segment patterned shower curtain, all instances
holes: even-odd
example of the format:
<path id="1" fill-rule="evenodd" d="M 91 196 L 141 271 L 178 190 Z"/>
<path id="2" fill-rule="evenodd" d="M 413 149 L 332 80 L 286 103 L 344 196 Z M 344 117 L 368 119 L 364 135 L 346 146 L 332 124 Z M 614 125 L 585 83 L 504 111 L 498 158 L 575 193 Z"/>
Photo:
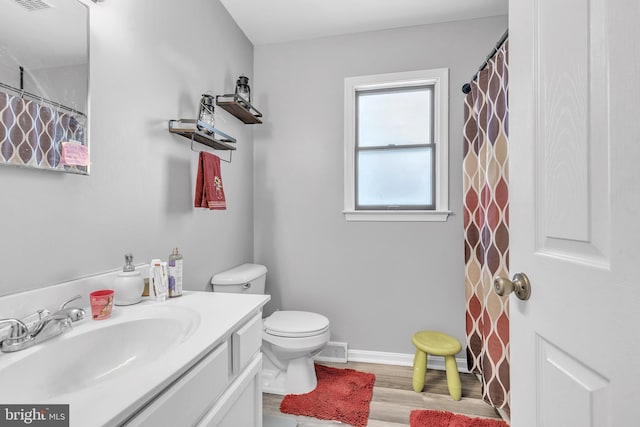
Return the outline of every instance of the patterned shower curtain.
<path id="1" fill-rule="evenodd" d="M 464 191 L 465 265 L 467 356 L 469 371 L 480 374 L 484 400 L 495 407 L 502 408 L 509 412 L 509 316 L 508 297 L 499 297 L 493 289 L 493 279 L 498 276 L 508 277 L 509 248 L 508 175 L 508 41 L 506 41 L 489 61 L 486 68 L 478 73 L 477 80 L 471 83 L 471 92 L 465 97 L 465 107 L 463 181 Z"/>

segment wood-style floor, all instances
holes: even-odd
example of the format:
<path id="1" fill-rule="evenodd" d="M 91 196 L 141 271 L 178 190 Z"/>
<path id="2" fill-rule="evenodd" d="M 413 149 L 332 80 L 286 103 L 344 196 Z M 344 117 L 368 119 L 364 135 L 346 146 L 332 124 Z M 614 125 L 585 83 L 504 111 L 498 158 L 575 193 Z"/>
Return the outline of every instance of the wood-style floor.
<path id="1" fill-rule="evenodd" d="M 349 368 L 361 371 L 374 373 L 376 377 L 370 409 L 368 427 L 409 427 L 409 413 L 416 409 L 426 409 L 445 410 L 473 417 L 501 418 L 497 411 L 482 400 L 480 383 L 475 375 L 461 373 L 462 393 L 463 398 L 459 401 L 452 400 L 448 392 L 445 371 L 428 369 L 424 390 L 420 393 L 415 393 L 412 389 L 412 367 L 350 362 L 346 364 L 321 362 L 322 364 L 339 368 Z M 282 414 L 279 409 L 283 396 L 264 393 L 263 398 L 263 415 L 268 415 L 287 418 L 296 421 L 298 427 L 310 427 L 345 426 L 341 423 L 325 421 L 307 417 Z"/>

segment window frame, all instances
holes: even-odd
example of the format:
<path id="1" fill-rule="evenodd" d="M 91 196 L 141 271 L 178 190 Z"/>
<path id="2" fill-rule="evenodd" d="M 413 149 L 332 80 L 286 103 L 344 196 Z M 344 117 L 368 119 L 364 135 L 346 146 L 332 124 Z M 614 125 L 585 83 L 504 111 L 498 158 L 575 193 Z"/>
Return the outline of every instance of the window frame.
<path id="1" fill-rule="evenodd" d="M 344 79 L 344 208 L 343 213 L 347 221 L 446 221 L 450 213 L 448 203 L 448 115 L 448 95 L 449 91 L 448 76 L 449 72 L 448 68 L 348 77 Z M 358 121 L 357 112 L 358 92 L 367 91 L 400 89 L 433 85 L 433 138 L 432 142 L 435 146 L 435 180 L 434 209 L 356 209 L 357 159 L 357 129 Z"/>
<path id="2" fill-rule="evenodd" d="M 362 96 L 381 94 L 389 94 L 405 92 L 413 90 L 425 90 L 431 92 L 431 115 L 428 119 L 433 125 L 435 104 L 434 91 L 434 85 L 420 85 L 418 86 L 368 89 L 366 90 L 356 90 L 355 95 L 355 105 L 356 127 L 354 145 L 354 210 L 359 211 L 384 210 L 409 210 L 413 211 L 428 210 L 435 210 L 436 206 L 435 197 L 436 169 L 435 171 L 436 157 L 436 147 L 434 141 L 434 127 L 430 125 L 430 130 L 427 143 L 400 145 L 395 144 L 383 145 L 360 145 L 360 137 L 359 133 L 360 127 L 360 105 Z M 365 205 L 360 203 L 360 193 L 355 189 L 359 189 L 360 154 L 369 151 L 376 151 L 401 152 L 402 150 L 424 148 L 431 150 L 431 187 L 430 189 L 432 200 L 429 205 L 402 205 L 395 207 L 392 205 Z"/>

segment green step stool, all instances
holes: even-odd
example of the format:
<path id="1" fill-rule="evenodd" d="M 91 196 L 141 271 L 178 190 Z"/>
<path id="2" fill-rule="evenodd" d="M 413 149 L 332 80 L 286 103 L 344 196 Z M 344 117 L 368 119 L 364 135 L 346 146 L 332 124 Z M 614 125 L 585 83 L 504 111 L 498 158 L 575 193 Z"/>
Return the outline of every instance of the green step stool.
<path id="1" fill-rule="evenodd" d="M 445 358 L 445 364 L 448 387 L 451 397 L 455 400 L 461 400 L 461 384 L 456 362 L 454 355 L 461 351 L 462 347 L 458 340 L 446 334 L 435 331 L 423 330 L 414 334 L 412 340 L 416 350 L 413 363 L 413 388 L 415 392 L 422 392 L 425 381 L 427 362 L 427 355 L 442 356 Z"/>

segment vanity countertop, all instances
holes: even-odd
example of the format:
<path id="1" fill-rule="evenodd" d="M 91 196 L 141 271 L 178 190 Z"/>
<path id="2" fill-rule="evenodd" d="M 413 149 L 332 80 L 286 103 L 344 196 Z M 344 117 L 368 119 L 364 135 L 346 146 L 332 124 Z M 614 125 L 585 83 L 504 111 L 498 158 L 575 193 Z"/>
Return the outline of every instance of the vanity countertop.
<path id="1" fill-rule="evenodd" d="M 79 427 L 119 425 L 127 419 L 212 350 L 229 338 L 230 334 L 259 311 L 269 300 L 269 295 L 251 295 L 224 293 L 184 291 L 183 296 L 162 302 L 146 300 L 132 306 L 114 306 L 110 319 L 92 321 L 89 308 L 84 319 L 74 323 L 73 330 L 25 350 L 0 354 L 0 401 L 4 404 L 70 404 L 70 425 Z M 164 345 L 163 330 L 154 330 L 156 324 L 160 329 L 171 325 L 172 334 L 177 336 Z M 181 319 L 178 333 L 172 325 L 171 315 Z M 101 364 L 109 368 L 106 372 L 97 372 L 91 367 Z M 123 362 L 115 365 L 108 360 L 111 354 Z M 115 337 L 107 331 L 117 331 Z M 143 336 L 136 336 L 138 329 Z M 72 348 L 74 352 L 67 351 L 66 347 Z"/>

